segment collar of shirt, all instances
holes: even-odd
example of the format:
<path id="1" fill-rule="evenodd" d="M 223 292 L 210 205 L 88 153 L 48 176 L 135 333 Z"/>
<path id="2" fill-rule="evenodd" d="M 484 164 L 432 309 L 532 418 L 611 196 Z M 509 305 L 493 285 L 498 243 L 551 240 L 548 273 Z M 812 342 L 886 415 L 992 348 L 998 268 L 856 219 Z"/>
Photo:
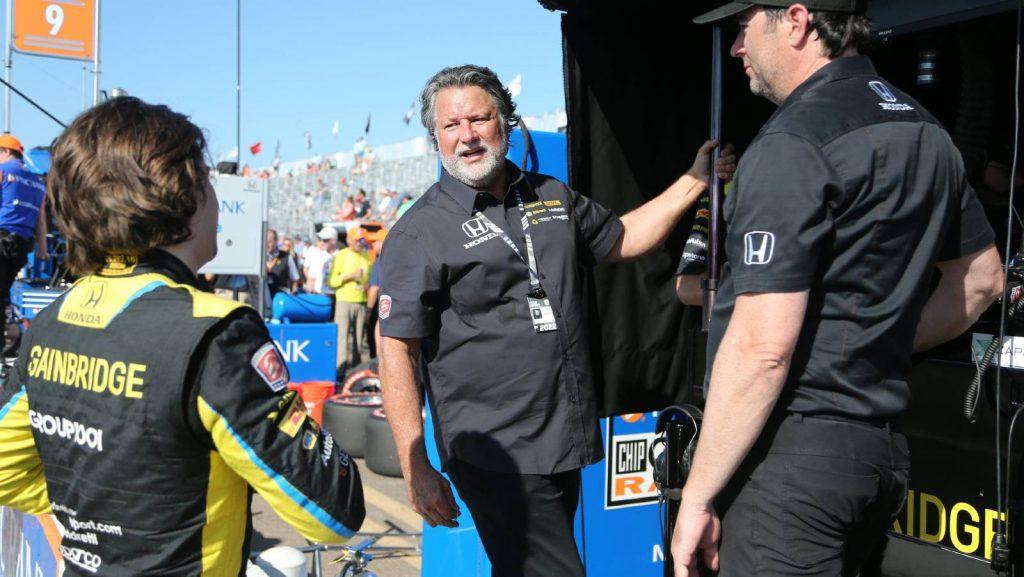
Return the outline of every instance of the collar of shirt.
<path id="1" fill-rule="evenodd" d="M 818 87 L 840 80 L 861 76 L 877 76 L 877 72 L 869 58 L 865 56 L 854 56 L 837 58 L 814 73 L 796 88 L 776 110 L 764 127 L 771 125 L 773 120 L 785 110 L 798 101 L 808 92 Z"/>
<path id="2" fill-rule="evenodd" d="M 476 201 L 481 193 L 490 194 L 485 191 L 480 191 L 469 186 L 449 174 L 446 170 L 442 170 L 440 181 L 441 190 L 458 203 L 467 213 L 472 214 L 476 208 Z M 506 174 L 509 178 L 508 190 L 511 191 L 512 187 L 525 178 L 524 174 L 515 164 L 506 159 L 504 165 Z"/>
<path id="3" fill-rule="evenodd" d="M 134 276 L 147 273 L 157 273 L 162 274 L 177 282 L 199 288 L 198 279 L 184 263 L 168 252 L 158 249 L 154 249 L 140 257 L 125 255 L 113 255 L 108 257 L 106 266 L 98 272 L 102 276 Z"/>

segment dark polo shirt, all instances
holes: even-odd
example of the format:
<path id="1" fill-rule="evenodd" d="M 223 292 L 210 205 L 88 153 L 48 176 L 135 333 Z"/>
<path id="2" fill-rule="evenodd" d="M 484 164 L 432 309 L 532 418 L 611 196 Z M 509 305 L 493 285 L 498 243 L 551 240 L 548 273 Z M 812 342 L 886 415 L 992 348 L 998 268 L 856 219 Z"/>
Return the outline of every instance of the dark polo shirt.
<path id="1" fill-rule="evenodd" d="M 708 349 L 708 367 L 712 364 L 739 294 L 809 291 L 808 308 L 778 409 L 789 411 L 876 419 L 896 416 L 908 408 L 912 345 L 936 262 L 970 255 L 988 246 L 995 236 L 974 193 L 966 181 L 961 156 L 943 127 L 919 104 L 880 77 L 867 57 L 846 57 L 826 65 L 797 88 L 766 123 L 739 162 L 733 191 L 724 200 L 727 263 L 714 309 Z"/>
<path id="2" fill-rule="evenodd" d="M 380 328 L 382 336 L 422 339 L 421 370 L 434 421 L 438 448 L 443 463 L 456 459 L 484 469 L 527 474 L 548 474 L 576 469 L 602 459 L 603 453 L 594 397 L 582 286 L 583 267 L 604 260 L 624 232 L 616 215 L 549 176 L 521 171 L 506 161 L 511 183 L 503 202 L 459 182 L 446 172 L 389 232 L 380 260 L 381 290 Z M 527 255 L 516 189 L 530 213 L 530 228 L 542 284 L 553 307 L 558 327 L 556 331 L 535 333 L 526 300 L 529 289 L 528 266 L 474 214 L 477 209 L 513 239 L 524 259 Z"/>

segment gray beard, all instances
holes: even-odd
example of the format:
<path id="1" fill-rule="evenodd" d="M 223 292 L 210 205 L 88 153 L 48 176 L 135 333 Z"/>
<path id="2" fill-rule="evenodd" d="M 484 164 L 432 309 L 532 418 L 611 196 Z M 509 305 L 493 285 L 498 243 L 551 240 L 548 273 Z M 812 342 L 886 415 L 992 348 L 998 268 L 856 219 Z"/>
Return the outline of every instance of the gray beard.
<path id="1" fill-rule="evenodd" d="M 457 155 L 440 155 L 443 168 L 457 180 L 474 189 L 485 189 L 494 183 L 496 179 L 502 175 L 504 166 L 504 159 L 508 150 L 508 145 L 504 144 L 497 150 L 489 148 L 485 151 L 485 157 L 482 165 L 487 169 L 477 177 L 476 172 L 468 169 Z"/>

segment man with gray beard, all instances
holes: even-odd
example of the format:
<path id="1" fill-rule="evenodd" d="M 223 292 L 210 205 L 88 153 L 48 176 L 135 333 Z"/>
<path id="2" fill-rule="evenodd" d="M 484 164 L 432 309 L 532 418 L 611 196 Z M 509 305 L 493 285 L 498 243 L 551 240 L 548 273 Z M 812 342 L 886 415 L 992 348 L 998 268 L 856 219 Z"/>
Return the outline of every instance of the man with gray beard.
<path id="1" fill-rule="evenodd" d="M 429 525 L 454 527 L 460 514 L 447 480 L 429 464 L 423 438 L 423 391 L 429 400 L 441 463 L 470 510 L 497 576 L 578 576 L 584 574 L 572 532 L 580 487 L 580 469 L 603 458 L 594 396 L 580 274 L 583 265 L 638 258 L 661 244 L 680 218 L 706 188 L 713 142 L 704 143 L 691 169 L 657 197 L 621 218 L 549 176 L 523 172 L 506 159 L 510 132 L 519 122 L 511 96 L 491 69 L 468 65 L 441 70 L 428 81 L 422 93 L 422 120 L 440 153 L 444 170 L 440 178 L 389 232 L 382 254 L 379 317 L 384 405 L 393 431 L 412 506 Z M 729 155 L 717 161 L 717 171 L 729 178 L 736 160 Z"/>

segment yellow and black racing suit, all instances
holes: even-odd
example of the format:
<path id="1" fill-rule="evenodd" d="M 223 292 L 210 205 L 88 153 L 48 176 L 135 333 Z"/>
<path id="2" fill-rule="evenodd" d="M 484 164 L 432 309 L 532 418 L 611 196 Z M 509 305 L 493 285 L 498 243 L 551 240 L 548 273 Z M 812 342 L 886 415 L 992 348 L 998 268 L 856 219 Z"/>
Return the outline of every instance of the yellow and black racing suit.
<path id="1" fill-rule="evenodd" d="M 136 576 L 157 574 L 178 576 L 243 575 L 247 558 L 252 487 L 266 499 L 277 513 L 310 541 L 343 542 L 359 528 L 366 513 L 357 466 L 305 412 L 303 403 L 285 388 L 289 373 L 255 310 L 197 290 L 195 277 L 179 260 L 160 250 L 141 258 L 112 258 L 100 273 L 83 278 L 37 317 L 25 336 L 11 380 L 0 389 L 0 503 L 33 514 L 54 514 L 62 536 L 60 548 L 68 575 Z"/>

